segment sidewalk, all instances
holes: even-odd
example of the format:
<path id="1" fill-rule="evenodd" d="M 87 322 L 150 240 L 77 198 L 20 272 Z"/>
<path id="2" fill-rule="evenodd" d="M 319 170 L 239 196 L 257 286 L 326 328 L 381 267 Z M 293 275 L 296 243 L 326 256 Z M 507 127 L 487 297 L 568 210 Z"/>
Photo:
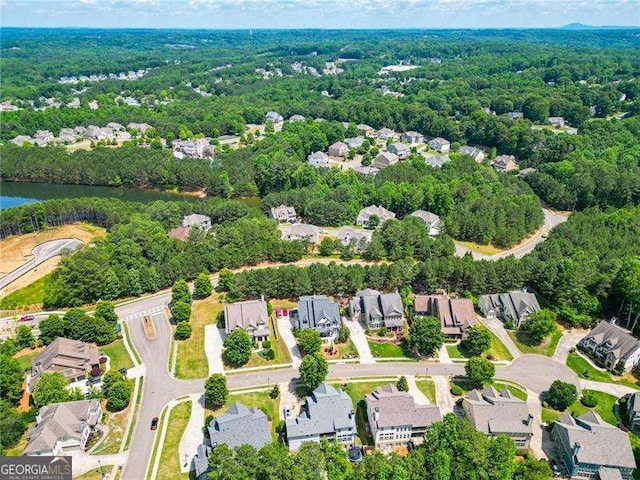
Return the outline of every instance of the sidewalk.
<path id="1" fill-rule="evenodd" d="M 438 352 L 438 359 L 439 363 L 446 364 L 452 364 L 454 363 L 448 354 L 447 345 L 446 343 L 443 343 L 440 348 Z"/>

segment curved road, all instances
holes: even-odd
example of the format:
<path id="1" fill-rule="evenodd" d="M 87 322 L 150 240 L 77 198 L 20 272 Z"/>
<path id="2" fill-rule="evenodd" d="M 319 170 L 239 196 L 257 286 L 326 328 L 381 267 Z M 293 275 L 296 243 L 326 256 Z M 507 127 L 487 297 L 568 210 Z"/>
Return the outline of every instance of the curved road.
<path id="1" fill-rule="evenodd" d="M 0 289 L 4 288 L 11 283 L 35 267 L 49 259 L 62 254 L 66 250 L 75 250 L 81 246 L 83 242 L 77 239 L 59 239 L 45 242 L 40 244 L 33 248 L 31 252 L 34 258 L 0 278 Z"/>
<path id="2" fill-rule="evenodd" d="M 462 257 L 467 253 L 471 253 L 474 260 L 493 260 L 493 261 L 513 255 L 516 258 L 520 258 L 533 251 L 536 245 L 544 241 L 544 234 L 549 232 L 558 225 L 565 222 L 570 215 L 556 212 L 549 209 L 543 208 L 544 221 L 542 226 L 530 237 L 516 246 L 502 252 L 491 255 L 486 255 L 475 251 L 455 241 L 455 256 Z"/>

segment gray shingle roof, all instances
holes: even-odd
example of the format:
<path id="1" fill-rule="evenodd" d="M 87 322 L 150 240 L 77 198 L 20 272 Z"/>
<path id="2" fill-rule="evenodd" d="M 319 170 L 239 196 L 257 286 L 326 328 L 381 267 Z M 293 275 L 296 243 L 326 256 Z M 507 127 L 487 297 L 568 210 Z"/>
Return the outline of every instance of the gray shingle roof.
<path id="1" fill-rule="evenodd" d="M 199 478 L 202 474 L 204 478 L 204 476 L 209 470 L 209 455 L 211 451 L 211 447 L 204 444 L 200 444 L 197 449 L 197 453 L 193 458 L 193 468 L 195 471 L 196 478 Z"/>
<path id="2" fill-rule="evenodd" d="M 477 430 L 490 435 L 517 433 L 532 434 L 532 428 L 529 421 L 529 413 L 526 402 L 515 397 L 505 388 L 502 392 L 498 392 L 495 388 L 490 386 L 481 391 L 475 390 L 471 391 L 468 396 L 463 399 L 463 406 L 468 414 L 468 419 Z"/>
<path id="3" fill-rule="evenodd" d="M 269 331 L 268 322 L 268 314 L 265 300 L 248 300 L 250 301 L 239 302 L 225 305 L 224 311 L 225 313 L 225 330 L 228 334 L 236 328 L 242 328 L 250 332 L 253 331 L 259 335 L 263 333 L 267 335 Z"/>
<path id="4" fill-rule="evenodd" d="M 528 292 L 516 290 L 505 293 L 493 294 L 479 296 L 478 305 L 481 311 L 486 315 L 489 311 L 494 310 L 498 316 L 503 316 L 511 319 L 519 325 L 523 317 L 541 309 L 535 294 Z"/>
<path id="5" fill-rule="evenodd" d="M 288 221 L 288 220 L 296 217 L 296 212 L 294 207 L 282 204 L 276 207 L 270 208 L 271 218 L 275 219 L 281 222 Z"/>
<path id="6" fill-rule="evenodd" d="M 267 417 L 262 411 L 254 407 L 249 407 L 237 402 L 233 402 L 225 413 L 217 417 L 211 421 L 208 427 L 210 437 L 211 445 L 226 444 L 229 448 L 234 449 L 242 445 L 250 445 L 258 449 L 271 442 L 272 440 Z"/>
<path id="7" fill-rule="evenodd" d="M 32 369 L 30 387 L 32 388 L 41 374 L 48 371 L 53 372 L 60 372 L 68 379 L 73 379 L 84 375 L 90 366 L 97 365 L 99 362 L 98 348 L 89 344 L 78 340 L 69 339 L 61 337 L 57 337 L 47 348 L 32 360 Z"/>
<path id="8" fill-rule="evenodd" d="M 368 411 L 377 411 L 379 415 L 377 420 L 369 417 L 369 421 L 374 430 L 385 427 L 401 426 L 426 427 L 443 418 L 439 408 L 433 405 L 416 405 L 411 394 L 404 392 L 400 392 L 394 384 L 388 384 L 365 396 L 365 400 L 368 407 Z"/>
<path id="9" fill-rule="evenodd" d="M 428 227 L 431 227 L 440 221 L 440 217 L 432 212 L 422 210 L 418 210 L 411 213 L 411 216 L 419 218 L 423 220 Z"/>
<path id="10" fill-rule="evenodd" d="M 370 217 L 374 215 L 378 216 L 381 224 L 390 219 L 394 219 L 396 216 L 396 214 L 392 212 L 381 206 L 371 205 L 360 210 L 357 219 L 357 223 L 364 223 L 368 222 Z M 382 152 L 385 154 L 387 152 Z"/>
<path id="11" fill-rule="evenodd" d="M 294 419 L 286 419 L 287 438 L 292 439 L 308 436 L 330 434 L 339 429 L 355 429 L 355 416 L 352 401 L 348 394 L 339 388 L 335 388 L 330 385 L 323 383 L 314 390 L 313 394 L 307 397 L 305 407 L 299 416 Z"/>
<path id="12" fill-rule="evenodd" d="M 576 455 L 578 463 L 584 464 L 601 465 L 609 467 L 636 468 L 636 464 L 629 439 L 628 434 L 617 428 L 603 421 L 601 417 L 594 412 L 589 412 L 576 419 L 564 413 L 553 427 L 556 439 L 561 443 L 566 451 L 572 451 L 577 442 L 580 447 Z"/>
<path id="13" fill-rule="evenodd" d="M 324 295 L 313 295 L 300 297 L 297 311 L 292 312 L 292 318 L 294 322 L 294 326 L 301 329 L 308 328 L 314 328 L 318 327 L 320 321 L 327 321 L 331 325 L 340 325 L 340 319 L 339 306 Z"/>
<path id="14" fill-rule="evenodd" d="M 601 349 L 605 350 L 607 354 L 612 353 L 616 359 L 626 359 L 640 347 L 640 340 L 636 338 L 627 331 L 617 326 L 605 321 L 601 321 L 587 336 L 582 339 L 580 343 L 586 342 L 587 340 L 591 339 L 597 343 Z"/>

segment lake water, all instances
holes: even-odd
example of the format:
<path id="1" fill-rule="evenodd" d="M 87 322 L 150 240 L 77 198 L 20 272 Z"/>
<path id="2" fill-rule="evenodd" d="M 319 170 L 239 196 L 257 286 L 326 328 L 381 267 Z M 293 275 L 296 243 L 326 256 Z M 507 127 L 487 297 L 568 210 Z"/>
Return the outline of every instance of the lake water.
<path id="1" fill-rule="evenodd" d="M 0 211 L 5 209 L 28 203 L 32 203 L 52 199 L 87 197 L 116 198 L 126 201 L 132 201 L 144 203 L 148 203 L 159 200 L 198 201 L 198 197 L 171 192 L 136 189 L 95 186 L 46 184 L 13 182 L 0 182 Z"/>

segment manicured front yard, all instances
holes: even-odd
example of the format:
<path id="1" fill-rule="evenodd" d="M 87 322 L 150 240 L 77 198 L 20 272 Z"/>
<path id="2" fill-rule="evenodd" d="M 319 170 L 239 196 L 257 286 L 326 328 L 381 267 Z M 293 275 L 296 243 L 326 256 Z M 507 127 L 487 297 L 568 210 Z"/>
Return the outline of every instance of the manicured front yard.
<path id="1" fill-rule="evenodd" d="M 271 348 L 274 350 L 275 356 L 273 360 L 268 360 L 264 355 L 266 352 L 266 348 L 258 352 L 252 352 L 249 361 L 245 364 L 238 367 L 227 363 L 223 355 L 226 370 L 235 370 L 241 368 L 247 368 L 290 363 L 291 361 L 291 357 L 285 343 L 280 335 L 277 340 L 273 332 L 277 328 L 273 319 L 270 319 L 271 326 L 269 340 L 271 344 Z"/>
<path id="2" fill-rule="evenodd" d="M 573 370 L 576 374 L 582 378 L 607 383 L 616 383 L 628 386 L 636 389 L 640 388 L 638 384 L 622 377 L 612 376 L 609 372 L 596 369 L 585 359 L 576 353 L 570 353 L 567 359 L 567 366 Z"/>
<path id="3" fill-rule="evenodd" d="M 330 354 L 326 351 L 325 351 L 328 346 L 324 345 L 321 351 L 324 357 L 330 360 L 335 360 L 349 358 L 356 358 L 360 356 L 356 348 L 351 339 L 350 338 L 347 342 L 343 343 L 334 343 L 333 346 L 334 351 L 333 354 Z"/>
<path id="4" fill-rule="evenodd" d="M 498 391 L 502 391 L 506 387 L 513 396 L 522 400 L 526 401 L 528 396 L 525 391 L 515 386 L 510 384 L 506 384 L 498 382 L 493 382 L 493 385 Z"/>
<path id="5" fill-rule="evenodd" d="M 597 399 L 599 404 L 594 408 L 585 407 L 578 398 L 572 405 L 567 408 L 566 412 L 576 417 L 580 416 L 591 410 L 599 414 L 604 421 L 613 425 L 618 425 L 618 420 L 614 412 L 614 408 L 617 401 L 617 397 L 603 392 L 585 389 L 582 393 L 592 393 Z M 542 415 L 542 421 L 548 423 L 557 420 L 560 416 L 562 412 L 557 411 L 550 408 L 543 408 Z"/>
<path id="6" fill-rule="evenodd" d="M 158 479 L 169 478 L 175 479 L 179 478 L 189 479 L 189 473 L 180 474 L 180 463 L 182 460 L 179 456 L 179 444 L 190 417 L 191 411 L 191 401 L 186 401 L 175 406 L 169 415 L 166 436 L 162 447 L 157 477 Z M 160 430 L 158 430 L 156 435 L 160 435 Z"/>
<path id="7" fill-rule="evenodd" d="M 355 382 L 344 385 L 333 385 L 342 388 L 349 394 L 352 400 L 354 408 L 356 412 L 356 425 L 358 436 L 356 443 L 363 445 L 373 445 L 373 441 L 367 429 L 367 422 L 366 405 L 364 399 L 365 395 L 369 394 L 379 387 L 391 383 L 395 383 L 395 381 L 372 381 L 368 382 Z"/>
<path id="8" fill-rule="evenodd" d="M 413 358 L 412 356 L 407 354 L 401 346 L 390 343 L 377 342 L 369 340 L 368 343 L 373 357 L 384 358 Z"/>
<path id="9" fill-rule="evenodd" d="M 135 402 L 132 390 L 132 397 L 127 408 L 119 412 L 115 412 L 111 413 L 106 410 L 106 402 L 102 401 L 102 407 L 106 417 L 104 423 L 108 428 L 107 436 L 101 442 L 98 447 L 94 450 L 93 454 L 113 454 L 118 453 L 120 447 L 123 440 L 123 436 L 125 432 L 128 418 Z"/>
<path id="10" fill-rule="evenodd" d="M 527 332 L 521 330 L 515 331 L 508 331 L 508 333 L 516 344 L 516 345 L 523 354 L 537 354 L 551 357 L 555 351 L 558 343 L 562 335 L 562 331 L 558 328 L 547 338 L 542 343 L 538 345 L 533 342 Z"/>
<path id="11" fill-rule="evenodd" d="M 111 361 L 111 367 L 117 370 L 121 368 L 126 368 L 128 369 L 133 367 L 133 362 L 128 353 L 124 345 L 124 341 L 122 339 L 118 339 L 110 344 L 99 347 L 99 351 L 103 353 L 109 357 Z"/>
<path id="12" fill-rule="evenodd" d="M 485 351 L 481 356 L 485 358 L 490 355 L 497 361 L 511 361 L 512 357 L 505 345 L 500 341 L 498 337 L 489 330 L 491 338 L 491 345 L 489 350 Z M 449 344 L 445 346 L 449 355 L 453 359 L 459 359 L 470 358 L 473 356 L 460 344 Z"/>
<path id="13" fill-rule="evenodd" d="M 420 391 L 424 394 L 431 403 L 435 405 L 436 404 L 435 389 L 435 385 L 433 381 L 429 380 L 416 380 L 416 385 Z"/>
<path id="14" fill-rule="evenodd" d="M 48 274 L 43 277 L 26 286 L 11 293 L 1 300 L 0 301 L 0 309 L 7 310 L 11 310 L 33 306 L 42 304 L 44 296 L 44 290 L 51 280 L 51 274 Z"/>
<path id="15" fill-rule="evenodd" d="M 224 413 L 233 402 L 238 402 L 248 407 L 254 407 L 260 409 L 267 415 L 270 425 L 272 437 L 274 441 L 278 439 L 276 428 L 279 422 L 279 406 L 280 398 L 271 399 L 268 390 L 263 392 L 239 393 L 230 392 L 226 405 L 216 410 L 205 409 L 205 418 L 210 415 L 217 416 Z"/>
<path id="16" fill-rule="evenodd" d="M 177 378 L 186 379 L 192 379 L 203 378 L 208 375 L 208 361 L 204 350 L 205 338 L 205 325 L 216 325 L 218 313 L 224 309 L 215 292 L 210 297 L 200 300 L 193 301 L 190 323 L 192 327 L 192 333 L 189 339 L 181 341 L 177 341 L 177 353 L 175 373 Z"/>
<path id="17" fill-rule="evenodd" d="M 30 372 L 32 365 L 32 360 L 40 353 L 44 350 L 44 346 L 39 348 L 33 349 L 26 348 L 15 354 L 14 356 L 18 361 L 22 369 L 26 371 L 29 370 Z"/>

